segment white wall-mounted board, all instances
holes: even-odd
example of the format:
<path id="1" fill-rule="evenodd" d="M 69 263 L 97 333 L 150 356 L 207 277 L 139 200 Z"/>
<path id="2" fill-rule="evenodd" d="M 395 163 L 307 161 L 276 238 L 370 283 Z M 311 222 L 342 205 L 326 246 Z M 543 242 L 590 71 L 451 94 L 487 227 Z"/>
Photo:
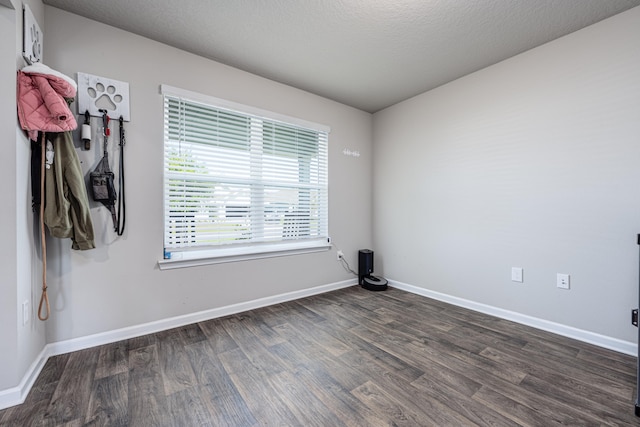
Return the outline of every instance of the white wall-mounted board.
<path id="1" fill-rule="evenodd" d="M 77 72 L 78 88 L 78 114 L 81 115 L 88 111 L 91 116 L 102 116 L 100 109 L 107 110 L 109 116 L 115 119 L 122 116 L 124 121 L 130 121 L 129 88 L 129 83 L 84 73 Z"/>

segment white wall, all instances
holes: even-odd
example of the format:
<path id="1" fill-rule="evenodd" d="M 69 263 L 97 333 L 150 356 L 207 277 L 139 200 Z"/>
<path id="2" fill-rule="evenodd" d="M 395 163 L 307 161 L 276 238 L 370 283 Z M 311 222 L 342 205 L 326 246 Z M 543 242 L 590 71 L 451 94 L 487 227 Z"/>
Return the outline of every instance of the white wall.
<path id="1" fill-rule="evenodd" d="M 42 283 L 42 265 L 39 238 L 40 232 L 38 220 L 32 213 L 32 202 L 30 172 L 30 158 L 31 154 L 30 141 L 18 123 L 16 154 L 16 215 L 15 230 L 16 234 L 17 276 L 18 291 L 17 296 L 18 354 L 18 373 L 26 372 L 45 344 L 45 325 L 37 318 L 37 309 L 41 293 Z M 29 5 L 46 39 L 46 29 L 44 25 L 44 6 L 41 0 L 28 0 L 21 3 Z M 18 30 L 17 39 L 18 58 L 16 60 L 19 68 L 26 65 L 22 57 L 22 32 L 21 5 L 17 4 L 17 26 Z M 22 312 L 22 305 L 25 300 L 29 302 L 28 324 L 23 325 Z M 46 56 L 46 48 L 43 41 L 43 50 Z"/>
<path id="2" fill-rule="evenodd" d="M 15 252 L 16 242 L 15 223 L 16 219 L 15 198 L 15 183 L 16 179 L 15 164 L 15 128 L 16 124 L 15 113 L 15 72 L 16 14 L 14 10 L 0 6 L 0 57 L 11 59 L 0 61 L 0 92 L 7 95 L 0 98 L 0 134 L 6 137 L 7 141 L 5 149 L 7 154 L 0 157 L 0 180 L 8 184 L 3 192 L 7 209 L 2 209 L 0 225 L 3 237 L 0 247 L 0 269 L 2 276 L 0 283 L 0 325 L 0 366 L 6 366 L 8 369 L 0 369 L 0 390 L 11 387 L 16 385 L 18 376 L 17 367 L 17 355 L 15 349 L 17 341 L 17 334 L 16 321 L 17 317 L 16 256 Z"/>
<path id="3" fill-rule="evenodd" d="M 636 8 L 374 114 L 374 230 L 377 265 L 386 276 L 396 281 L 633 343 L 638 332 L 630 323 L 630 310 L 638 306 L 638 248 L 635 237 L 640 230 L 640 22 L 640 8 Z M 571 291 L 555 288 L 556 273 L 571 274 Z M 524 284 L 510 281 L 511 266 L 524 267 Z"/>
<path id="4" fill-rule="evenodd" d="M 49 66 L 75 78 L 78 71 L 128 82 L 130 87 L 132 121 L 127 124 L 127 228 L 123 238 L 116 238 L 105 208 L 94 204 L 91 210 L 96 232 L 96 249 L 83 252 L 71 251 L 69 241 L 53 239 L 50 244 L 49 279 L 53 313 L 47 324 L 47 338 L 49 342 L 61 341 L 228 305 L 347 280 L 353 278 L 336 262 L 335 250 L 319 253 L 174 270 L 159 271 L 156 264 L 162 257 L 162 196 L 163 106 L 159 88 L 162 83 L 331 126 L 329 155 L 330 191 L 330 233 L 336 246 L 343 250 L 352 264 L 356 262 L 357 250 L 371 245 L 371 167 L 372 115 L 220 64 L 51 7 L 46 7 L 46 59 Z M 94 168 L 101 154 L 100 141 L 94 140 L 91 152 L 79 150 L 85 172 Z M 359 158 L 343 156 L 342 151 L 346 147 L 363 153 Z M 110 157 L 115 162 L 117 150 Z"/>
<path id="5" fill-rule="evenodd" d="M 0 283 L 0 391 L 15 388 L 45 345 L 44 326 L 36 320 L 34 308 L 38 303 L 41 270 L 37 262 L 33 217 L 31 213 L 31 197 L 29 185 L 29 167 L 30 145 L 25 135 L 19 128 L 15 102 L 16 70 L 25 66 L 21 56 L 22 46 L 22 2 L 12 1 L 13 9 L 0 5 L 0 63 L 0 91 L 3 95 L 0 99 L 0 135 L 3 135 L 4 145 L 0 163 L 0 180 L 3 184 L 2 189 L 3 208 L 1 213 L 2 241 L 0 245 L 0 270 L 3 274 Z M 44 8 L 40 0 L 24 1 L 28 4 L 42 29 Z M 31 308 L 28 324 L 22 325 L 22 304 L 27 300 Z"/>

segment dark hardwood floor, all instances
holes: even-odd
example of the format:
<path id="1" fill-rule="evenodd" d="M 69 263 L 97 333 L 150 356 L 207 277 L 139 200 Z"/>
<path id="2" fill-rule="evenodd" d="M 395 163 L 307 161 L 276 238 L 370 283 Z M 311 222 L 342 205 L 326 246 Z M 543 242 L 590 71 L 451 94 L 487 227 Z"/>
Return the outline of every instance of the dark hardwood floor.
<path id="1" fill-rule="evenodd" d="M 476 425 L 513 426 L 590 425 L 640 425 L 634 414 L 636 358 L 618 353 L 394 289 L 383 292 L 371 292 L 354 287 L 59 356 L 49 359 L 24 404 L 0 411 L 0 426 L 80 426 L 84 425 L 151 426 L 455 426 Z"/>

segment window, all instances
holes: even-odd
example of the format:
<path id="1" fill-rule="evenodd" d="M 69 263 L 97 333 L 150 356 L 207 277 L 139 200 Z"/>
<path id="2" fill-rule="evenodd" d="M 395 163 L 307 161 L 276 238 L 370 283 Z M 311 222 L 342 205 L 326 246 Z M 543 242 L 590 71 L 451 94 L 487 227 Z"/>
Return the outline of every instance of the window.
<path id="1" fill-rule="evenodd" d="M 164 104 L 164 239 L 165 259 L 193 259 L 277 254 L 328 247 L 328 181 L 327 172 L 328 128 L 177 89 L 163 86 Z"/>

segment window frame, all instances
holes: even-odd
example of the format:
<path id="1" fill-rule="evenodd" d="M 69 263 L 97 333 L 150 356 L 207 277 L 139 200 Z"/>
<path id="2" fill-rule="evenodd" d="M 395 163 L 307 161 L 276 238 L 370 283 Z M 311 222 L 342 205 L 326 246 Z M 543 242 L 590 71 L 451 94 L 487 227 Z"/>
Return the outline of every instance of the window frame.
<path id="1" fill-rule="evenodd" d="M 327 126 L 222 99 L 162 84 L 159 91 L 163 97 L 163 150 L 163 207 L 167 202 L 166 155 L 166 138 L 165 97 L 172 97 L 207 105 L 214 108 L 228 110 L 242 114 L 315 131 L 325 133 L 327 138 L 326 155 L 327 168 L 326 173 L 326 228 L 326 236 L 320 236 L 316 238 L 281 240 L 265 243 L 234 244 L 211 246 L 203 248 L 190 248 L 166 249 L 165 235 L 167 224 L 165 216 L 165 209 L 163 209 L 163 247 L 165 247 L 162 260 L 158 261 L 160 270 L 211 264 L 285 256 L 306 253 L 325 251 L 331 249 L 331 240 L 329 236 L 328 179 L 328 137 L 331 129 Z"/>

